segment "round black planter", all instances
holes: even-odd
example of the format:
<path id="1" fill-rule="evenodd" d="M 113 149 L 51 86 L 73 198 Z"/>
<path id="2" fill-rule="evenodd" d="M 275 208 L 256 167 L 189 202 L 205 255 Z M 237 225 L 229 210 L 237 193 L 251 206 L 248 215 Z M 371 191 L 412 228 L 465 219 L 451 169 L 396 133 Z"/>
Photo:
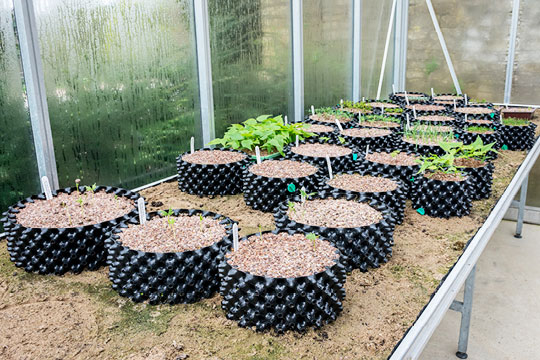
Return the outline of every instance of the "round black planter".
<path id="1" fill-rule="evenodd" d="M 395 221 L 387 207 L 370 199 L 356 195 L 335 193 L 320 192 L 309 199 L 323 199 L 327 198 L 340 199 L 344 199 L 367 203 L 372 207 L 382 213 L 383 218 L 380 222 L 367 226 L 352 228 L 333 228 L 309 225 L 298 223 L 290 219 L 287 215 L 288 207 L 287 203 L 281 203 L 274 214 L 275 221 L 277 229 L 284 229 L 307 234 L 312 232 L 318 234 L 323 238 L 328 240 L 344 254 L 348 260 L 346 264 L 347 271 L 357 268 L 363 272 L 367 271 L 369 267 L 378 268 L 382 263 L 386 263 L 392 254 L 392 246 L 394 245 L 393 234 L 395 226 Z M 300 198 L 298 197 L 293 200 L 300 203 Z"/>
<path id="2" fill-rule="evenodd" d="M 463 127 L 463 122 L 461 118 L 455 116 L 454 114 L 446 112 L 441 112 L 434 114 L 425 114 L 417 115 L 417 120 L 410 116 L 410 125 L 416 124 L 420 124 L 434 126 L 450 126 L 455 129 L 459 129 Z M 454 118 L 454 120 L 446 120 L 436 121 L 419 119 L 418 117 L 424 116 L 428 116 L 433 115 L 445 116 Z"/>
<path id="3" fill-rule="evenodd" d="M 111 232 L 120 222 L 138 214 L 136 207 L 127 214 L 122 217 L 99 223 L 77 227 L 61 228 L 27 228 L 17 223 L 16 214 L 29 203 L 39 200 L 45 200 L 45 194 L 41 193 L 27 198 L 8 208 L 2 219 L 4 229 L 7 234 L 7 248 L 10 255 L 10 259 L 17 266 L 28 272 L 37 272 L 41 274 L 52 274 L 61 275 L 67 272 L 79 273 L 86 269 L 91 270 L 96 270 L 105 263 L 106 255 L 105 240 L 109 237 Z M 95 191 L 105 190 L 106 192 L 115 194 L 119 197 L 125 197 L 135 202 L 141 195 L 124 189 L 113 187 L 98 186 Z M 63 193 L 71 194 L 76 188 L 70 187 L 63 189 L 59 189 L 53 192 L 53 196 Z M 82 194 L 85 189 L 80 188 Z"/>
<path id="4" fill-rule="evenodd" d="M 348 148 L 353 151 L 349 154 L 345 155 L 336 157 L 330 157 L 330 161 L 332 168 L 334 172 L 353 170 L 360 159 L 361 159 L 361 155 L 357 151 L 357 149 L 345 146 L 342 146 Z M 326 157 L 314 157 L 297 154 L 291 151 L 291 148 L 295 146 L 295 144 L 291 144 L 284 150 L 286 158 L 291 160 L 307 162 L 312 164 L 316 166 L 320 169 L 327 169 Z M 305 144 L 305 142 L 301 142 L 298 144 Z"/>
<path id="5" fill-rule="evenodd" d="M 492 133 L 473 133 L 469 132 L 468 133 L 466 129 L 461 135 L 461 141 L 466 145 L 472 144 L 479 136 L 484 144 L 488 144 L 495 143 L 493 149 L 497 150 L 501 148 L 502 144 L 501 143 L 500 132 L 494 129 Z M 498 153 L 490 151 L 489 156 L 490 159 L 495 159 L 498 157 Z M 492 129 L 491 127 L 488 128 Z"/>
<path id="6" fill-rule="evenodd" d="M 448 110 L 447 109 L 444 105 L 428 104 L 410 104 L 410 106 L 431 105 L 440 106 L 440 109 L 436 110 L 422 110 L 416 109 L 415 108 L 417 117 L 419 116 L 432 115 L 444 115 L 448 114 Z M 404 110 L 405 108 L 404 114 L 409 114 L 410 119 L 414 119 L 414 115 L 415 111 L 411 108 L 411 109 L 407 108 L 405 104 Z"/>
<path id="7" fill-rule="evenodd" d="M 409 166 L 393 165 L 369 161 L 363 157 L 363 161 L 358 168 L 359 171 L 371 174 L 376 174 L 387 175 L 392 178 L 400 179 L 402 183 L 402 189 L 408 199 L 411 199 L 412 195 L 412 183 L 415 179 L 420 168 L 420 165 Z"/>
<path id="8" fill-rule="evenodd" d="M 236 150 L 228 149 L 215 149 L 216 150 L 229 151 L 244 154 L 246 157 L 242 160 L 225 164 L 196 164 L 183 161 L 182 157 L 189 154 L 189 151 L 178 156 L 177 161 L 178 182 L 180 190 L 189 194 L 201 196 L 208 195 L 234 195 L 242 192 L 242 177 L 243 169 L 251 163 L 248 155 Z M 200 150 L 206 150 L 210 151 L 214 149 L 206 148 Z"/>
<path id="9" fill-rule="evenodd" d="M 358 149 L 360 151 L 365 150 L 369 145 L 369 149 L 376 151 L 386 151 L 391 152 L 395 147 L 396 142 L 400 137 L 397 132 L 392 131 L 388 129 L 381 129 L 390 131 L 390 133 L 386 135 L 380 136 L 358 137 L 354 136 L 345 135 L 341 132 L 338 133 L 338 136 L 342 137 L 345 141 L 345 146 Z"/>
<path id="10" fill-rule="evenodd" d="M 222 308 L 226 313 L 227 318 L 238 322 L 240 327 L 254 327 L 258 331 L 274 329 L 279 333 L 289 330 L 302 332 L 311 327 L 318 328 L 335 320 L 342 310 L 342 302 L 345 297 L 344 285 L 346 278 L 346 272 L 343 263 L 346 259 L 341 254 L 335 264 L 324 271 L 309 276 L 292 278 L 275 278 L 253 275 L 230 266 L 223 255 L 219 267 L 219 273 L 221 281 L 220 293 L 223 298 L 222 303 Z M 273 233 L 278 233 L 284 230 L 274 230 Z M 239 240 L 245 241 L 250 235 Z M 293 230 L 287 233 L 294 234 Z"/>
<path id="11" fill-rule="evenodd" d="M 397 188 L 394 190 L 383 192 L 359 192 L 346 190 L 333 187 L 327 184 L 330 178 L 326 177 L 321 181 L 320 191 L 342 194 L 349 196 L 356 196 L 372 200 L 380 204 L 384 204 L 390 211 L 392 218 L 395 220 L 396 224 L 402 224 L 404 216 L 404 212 L 406 204 L 406 195 L 403 189 L 403 183 L 400 179 L 384 174 L 373 175 L 369 171 L 363 170 L 365 171 L 351 171 L 335 174 L 333 175 L 336 176 L 343 174 L 354 174 L 380 176 L 392 180 L 397 184 Z"/>
<path id="12" fill-rule="evenodd" d="M 441 181 L 427 178 L 422 175 L 418 175 L 413 184 L 413 191 L 412 202 L 413 208 L 419 212 L 432 217 L 445 218 L 447 219 L 454 216 L 460 217 L 469 215 L 472 204 L 472 188 L 470 175 L 466 180 L 460 181 Z"/>
<path id="13" fill-rule="evenodd" d="M 438 97 L 445 96 L 460 96 L 460 95 L 453 93 L 442 93 L 440 94 L 435 94 L 433 98 L 432 96 L 432 100 L 434 104 L 441 104 L 436 102 L 438 101 L 447 101 L 443 99 L 438 99 Z M 463 106 L 464 104 L 464 99 L 463 97 L 460 99 L 456 99 L 455 104 L 456 102 L 456 106 Z M 452 102 L 453 103 L 445 105 L 446 107 L 450 106 L 450 108 L 453 108 L 454 104 L 453 100 L 448 100 Z"/>
<path id="14" fill-rule="evenodd" d="M 112 283 L 112 288 L 122 296 L 126 297 L 136 302 L 140 302 L 148 300 L 150 304 L 166 303 L 171 304 L 196 302 L 202 299 L 211 297 L 219 288 L 218 266 L 220 257 L 232 243 L 232 226 L 234 222 L 230 219 L 221 215 L 206 211 L 189 209 L 175 209 L 173 217 L 180 214 L 195 215 L 201 215 L 218 219 L 226 226 L 226 235 L 218 242 L 206 247 L 193 251 L 166 253 L 145 252 L 131 249 L 122 245 L 117 234 L 130 224 L 139 224 L 138 216 L 123 220 L 107 240 L 108 250 L 107 262 L 109 266 L 109 278 Z M 156 212 L 147 214 L 147 220 L 160 215 Z"/>
<path id="15" fill-rule="evenodd" d="M 471 189 L 471 196 L 472 200 L 477 200 L 486 199 L 491 196 L 494 165 L 490 162 L 486 162 L 484 166 L 475 168 L 470 167 L 462 168 L 463 171 L 467 174 L 470 179 Z"/>
<path id="16" fill-rule="evenodd" d="M 499 125 L 499 129 L 501 145 L 502 149 L 506 145 L 507 150 L 529 150 L 533 147 L 535 140 L 535 130 L 537 125 L 531 122 L 528 126 L 517 126 Z"/>
<path id="17" fill-rule="evenodd" d="M 282 202 L 299 194 L 300 189 L 304 187 L 307 193 L 316 192 L 321 181 L 323 171 L 320 167 L 315 174 L 299 178 L 283 178 L 267 177 L 256 175 L 249 171 L 249 167 L 244 170 L 243 189 L 245 203 L 253 209 L 265 212 L 272 212 Z"/>
<path id="18" fill-rule="evenodd" d="M 455 116 L 463 120 L 465 119 L 465 115 L 467 115 L 467 120 L 471 120 L 475 119 L 480 120 L 489 120 L 496 121 L 500 120 L 500 111 L 494 109 L 491 104 L 484 104 L 472 105 L 470 104 L 465 107 L 489 108 L 493 112 L 484 114 L 467 114 L 459 112 L 460 107 L 457 107 L 454 112 Z"/>
<path id="19" fill-rule="evenodd" d="M 432 102 L 431 97 L 424 93 L 418 92 L 407 92 L 409 103 L 410 104 L 431 104 Z M 399 93 L 395 93 L 389 94 L 389 99 L 396 103 L 401 105 L 402 106 L 406 105 L 407 103 L 405 96 L 399 96 L 395 94 L 405 94 L 402 92 L 397 92 Z M 425 100 L 415 100 L 410 98 L 412 97 L 424 97 L 427 99 Z"/>

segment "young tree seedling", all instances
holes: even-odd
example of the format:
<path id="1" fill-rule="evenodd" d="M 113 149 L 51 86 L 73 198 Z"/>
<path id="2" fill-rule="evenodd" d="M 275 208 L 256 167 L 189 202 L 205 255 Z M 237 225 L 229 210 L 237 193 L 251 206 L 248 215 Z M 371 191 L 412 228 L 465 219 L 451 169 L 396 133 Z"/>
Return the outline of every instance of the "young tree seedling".
<path id="1" fill-rule="evenodd" d="M 79 184 L 81 181 L 80 179 L 76 179 L 75 182 L 77 193 L 79 193 Z"/>
<path id="2" fill-rule="evenodd" d="M 41 178 L 41 183 L 43 191 L 45 194 L 46 200 L 51 200 L 53 196 L 52 197 L 52 193 L 49 181 L 46 175 Z"/>
<path id="3" fill-rule="evenodd" d="M 146 217 L 147 219 L 145 205 L 145 201 L 143 197 L 141 197 L 137 200 L 137 204 L 139 216 L 139 221 L 140 225 L 144 225 L 146 222 Z"/>
<path id="4" fill-rule="evenodd" d="M 204 232 L 203 223 L 204 218 L 202 214 L 200 214 L 199 217 L 200 222 L 199 222 L 201 234 L 202 233 Z"/>
<path id="5" fill-rule="evenodd" d="M 172 216 L 174 213 L 172 209 L 170 207 L 168 211 L 169 212 L 161 211 L 160 210 L 160 215 L 168 217 L 167 218 L 167 220 L 168 226 L 172 232 L 173 238 L 175 237 L 175 230 L 174 225 L 176 221 L 176 219 Z"/>
<path id="6" fill-rule="evenodd" d="M 238 228 L 238 224 L 234 223 L 233 226 L 233 249 L 234 251 L 238 251 L 239 245 L 239 239 Z"/>
<path id="7" fill-rule="evenodd" d="M 85 186 L 85 189 L 87 193 L 91 193 L 92 195 L 92 200 L 94 199 L 95 191 L 97 188 L 97 186 L 95 182 L 92 186 Z"/>
<path id="8" fill-rule="evenodd" d="M 255 147 L 256 158 L 256 162 L 257 164 L 261 164 L 261 161 L 260 150 L 258 146 Z"/>
<path id="9" fill-rule="evenodd" d="M 260 224 L 258 224 L 259 234 L 260 237 L 262 237 L 262 225 Z"/>
<path id="10" fill-rule="evenodd" d="M 316 241 L 317 241 L 319 237 L 315 234 L 313 233 L 309 233 L 307 234 L 306 235 L 306 239 L 311 240 L 312 242 L 313 247 L 313 251 L 316 251 Z"/>
<path id="11" fill-rule="evenodd" d="M 328 170 L 329 175 L 329 179 L 332 180 L 333 178 L 332 168 L 330 160 L 329 155 L 326 155 L 326 159 Z M 302 189 L 304 189 L 303 187 Z"/>
<path id="12" fill-rule="evenodd" d="M 193 154 L 195 152 L 194 137 L 191 137 L 190 142 L 190 153 Z"/>
<path id="13" fill-rule="evenodd" d="M 392 158 L 396 158 L 400 152 L 400 150 L 395 150 L 391 153 L 390 154 Z"/>
<path id="14" fill-rule="evenodd" d="M 69 225 L 71 226 L 72 224 L 71 215 L 68 209 L 67 208 L 67 204 L 65 202 L 61 202 L 61 208 L 62 206 L 65 210 L 68 217 Z"/>

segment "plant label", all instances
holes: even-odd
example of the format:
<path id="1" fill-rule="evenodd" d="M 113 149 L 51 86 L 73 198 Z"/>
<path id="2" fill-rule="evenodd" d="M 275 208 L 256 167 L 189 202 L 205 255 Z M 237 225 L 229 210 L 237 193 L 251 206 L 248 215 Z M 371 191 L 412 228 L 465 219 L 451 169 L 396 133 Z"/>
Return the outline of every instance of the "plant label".
<path id="1" fill-rule="evenodd" d="M 413 116 L 415 120 L 417 119 L 417 115 L 416 110 L 414 104 L 413 107 Z"/>
<path id="2" fill-rule="evenodd" d="M 456 109 L 456 99 L 453 99 L 453 106 L 455 112 Z"/>
<path id="3" fill-rule="evenodd" d="M 142 226 L 143 225 L 146 223 L 146 216 L 145 201 L 143 197 L 141 197 L 137 200 L 137 204 L 139 216 L 139 222 Z"/>
<path id="4" fill-rule="evenodd" d="M 365 97 L 362 97 L 362 102 L 365 102 Z"/>
<path id="5" fill-rule="evenodd" d="M 329 156 L 327 155 L 326 154 L 326 159 L 328 170 L 329 175 L 329 179 L 332 180 L 333 178 L 332 168 Z"/>
<path id="6" fill-rule="evenodd" d="M 234 251 L 238 251 L 239 245 L 239 241 L 238 226 L 235 222 L 233 225 L 233 249 Z"/>
<path id="7" fill-rule="evenodd" d="M 341 99 L 340 102 L 340 107 L 342 111 L 343 109 L 343 99 Z"/>
<path id="8" fill-rule="evenodd" d="M 508 104 L 505 104 L 505 108 L 508 109 Z"/>
<path id="9" fill-rule="evenodd" d="M 410 130 L 410 124 L 409 115 L 407 112 L 406 117 L 406 130 Z"/>
<path id="10" fill-rule="evenodd" d="M 284 125 L 288 125 L 288 118 L 286 114 L 284 117 Z"/>
<path id="11" fill-rule="evenodd" d="M 466 106 L 468 106 L 468 99 L 467 94 L 464 94 L 465 107 Z"/>
<path id="12" fill-rule="evenodd" d="M 195 150 L 194 141 L 194 137 L 191 137 L 190 142 L 190 153 L 193 154 Z"/>
<path id="13" fill-rule="evenodd" d="M 335 121 L 339 130 L 339 131 L 343 131 L 342 125 L 341 125 L 339 120 L 336 118 Z"/>
<path id="14" fill-rule="evenodd" d="M 468 114 L 465 114 L 465 122 L 469 121 L 468 120 Z"/>
<path id="15" fill-rule="evenodd" d="M 302 187 L 301 190 L 301 200 L 302 204 L 303 202 L 304 204 L 307 199 L 306 198 L 306 192 L 305 187 Z"/>
<path id="16" fill-rule="evenodd" d="M 392 89 L 394 95 L 396 92 L 395 84 L 392 84 Z"/>
<path id="17" fill-rule="evenodd" d="M 311 105 L 311 109 L 312 115 L 315 115 L 315 110 L 313 105 Z"/>
<path id="18" fill-rule="evenodd" d="M 435 89 L 431 88 L 431 95 L 433 99 L 434 97 L 434 90 Z"/>
<path id="19" fill-rule="evenodd" d="M 260 164 L 261 162 L 260 150 L 258 146 L 255 147 L 256 156 L 256 160 L 257 164 Z"/>
<path id="20" fill-rule="evenodd" d="M 297 148 L 299 145 L 299 137 L 300 136 L 296 135 L 295 144 Z"/>
<path id="21" fill-rule="evenodd" d="M 410 105 L 407 93 L 405 90 L 404 93 L 407 106 L 408 105 Z"/>
<path id="22" fill-rule="evenodd" d="M 369 144 L 368 146 L 367 144 L 366 149 L 365 157 L 367 157 L 369 152 Z"/>
<path id="23" fill-rule="evenodd" d="M 49 181 L 46 175 L 41 178 L 41 183 L 42 189 L 45 194 L 46 200 L 51 200 L 53 196 L 52 193 Z"/>

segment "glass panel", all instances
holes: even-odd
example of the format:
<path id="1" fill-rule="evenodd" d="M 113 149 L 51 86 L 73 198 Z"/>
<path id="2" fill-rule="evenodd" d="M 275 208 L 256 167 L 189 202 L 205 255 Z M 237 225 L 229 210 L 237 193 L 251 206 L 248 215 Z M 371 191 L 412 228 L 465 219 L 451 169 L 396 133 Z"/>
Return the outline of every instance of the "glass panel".
<path id="1" fill-rule="evenodd" d="M 323 106 L 331 106 L 339 103 L 340 99 L 350 99 L 352 95 L 352 79 L 351 75 L 352 63 L 352 1 L 348 0 L 327 1 L 323 0 L 308 0 L 303 2 L 304 40 L 304 102 L 307 110 L 312 104 L 316 107 Z"/>
<path id="2" fill-rule="evenodd" d="M 237 123 L 261 114 L 287 114 L 291 95 L 290 12 L 289 0 L 243 0 L 231 1 L 209 0 L 210 26 L 210 34 L 216 136 L 220 137 L 231 123 Z"/>
<path id="3" fill-rule="evenodd" d="M 25 100 L 25 94 L 17 40 L 14 32 L 12 0 L 0 0 L 0 108 L 2 112 L 0 119 L 0 212 L 4 211 L 8 206 L 23 198 L 40 191 L 39 179 L 28 112 Z"/>
<path id="4" fill-rule="evenodd" d="M 388 26 L 390 18 L 392 5 L 393 0 L 383 0 L 379 1 L 362 1 L 362 14 L 361 29 L 362 33 L 361 66 L 362 71 L 361 76 L 361 96 L 374 99 L 376 96 L 381 69 Z M 392 90 L 393 60 L 394 45 L 393 47 L 393 32 L 392 30 L 381 93 L 381 99 L 386 99 Z"/>
<path id="5" fill-rule="evenodd" d="M 116 185 L 132 188 L 175 173 L 175 155 L 189 148 L 189 138 L 194 135 L 200 140 L 199 117 L 196 113 L 196 77 L 188 0 L 108 0 L 90 1 L 68 0 L 44 0 L 35 2 L 49 108 L 60 182 L 61 186 L 73 185 L 74 178 L 81 178 L 83 182 Z"/>
<path id="6" fill-rule="evenodd" d="M 452 2 L 441 0 L 432 0 L 433 6 L 448 48 L 462 91 L 468 94 L 470 98 L 483 99 L 494 102 L 501 102 L 503 98 L 508 42 L 507 42 L 510 23 L 511 1 L 500 2 L 493 6 L 493 2 L 488 0 Z M 407 63 L 407 90 L 429 92 L 432 86 L 436 92 L 455 92 L 454 87 L 426 4 L 424 0 L 410 0 Z"/>

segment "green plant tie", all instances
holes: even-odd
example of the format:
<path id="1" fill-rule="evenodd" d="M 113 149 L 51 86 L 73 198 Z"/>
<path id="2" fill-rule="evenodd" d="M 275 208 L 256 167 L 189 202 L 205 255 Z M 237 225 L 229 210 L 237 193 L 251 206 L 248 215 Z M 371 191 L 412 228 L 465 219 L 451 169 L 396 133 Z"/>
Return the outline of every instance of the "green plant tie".
<path id="1" fill-rule="evenodd" d="M 490 113 L 490 117 L 493 119 L 495 115 L 495 113 Z"/>
<path id="2" fill-rule="evenodd" d="M 420 207 L 422 208 L 418 208 L 416 211 L 421 215 L 425 215 L 425 211 L 424 208 Z"/>
<path id="3" fill-rule="evenodd" d="M 416 178 L 412 177 L 411 176 L 410 181 L 414 181 L 415 179 Z"/>
<path id="4" fill-rule="evenodd" d="M 458 138 L 459 138 L 459 134 L 455 134 L 455 137 Z"/>
<path id="5" fill-rule="evenodd" d="M 493 129 L 496 130 L 498 128 L 494 126 Z"/>
<path id="6" fill-rule="evenodd" d="M 287 190 L 292 193 L 296 191 L 296 187 L 294 183 L 290 183 L 289 185 L 288 183 Z"/>
<path id="7" fill-rule="evenodd" d="M 508 150 L 508 146 L 505 144 L 500 148 L 503 150 Z"/>
<path id="8" fill-rule="evenodd" d="M 357 153 L 353 153 L 352 156 L 354 161 L 356 161 L 358 158 L 358 154 Z"/>

